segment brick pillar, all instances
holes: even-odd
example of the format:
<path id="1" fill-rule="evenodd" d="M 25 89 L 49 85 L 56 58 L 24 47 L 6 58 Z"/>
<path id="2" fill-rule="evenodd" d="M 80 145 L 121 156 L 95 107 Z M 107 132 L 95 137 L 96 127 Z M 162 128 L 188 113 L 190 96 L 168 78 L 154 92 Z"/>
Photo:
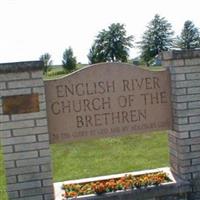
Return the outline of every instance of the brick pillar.
<path id="1" fill-rule="evenodd" d="M 190 181 L 192 187 L 192 191 L 187 198 L 190 200 L 200 200 L 200 50 L 188 50 L 184 51 L 179 51 L 163 52 L 161 56 L 162 56 L 162 62 L 163 66 L 168 68 L 170 72 L 171 80 L 171 95 L 173 114 L 173 129 L 169 133 L 169 140 L 170 162 L 171 169 L 174 174 L 181 179 Z"/>
<path id="2" fill-rule="evenodd" d="M 42 78 L 42 69 L 43 63 L 39 61 L 35 61 L 33 62 L 26 62 L 14 63 L 0 64 L 0 134 L 1 144 L 3 149 L 5 165 L 7 181 L 7 188 L 9 199 L 14 200 L 48 200 L 53 199 L 53 189 L 51 169 L 51 162 L 49 144 L 49 138 L 47 125 L 46 106 L 44 88 L 44 84 Z M 26 106 L 26 103 L 17 104 L 22 100 L 25 95 L 25 98 L 34 99 L 34 102 L 30 101 Z M 12 106 L 16 104 L 15 108 Z M 33 104 L 35 107 L 31 108 Z"/>

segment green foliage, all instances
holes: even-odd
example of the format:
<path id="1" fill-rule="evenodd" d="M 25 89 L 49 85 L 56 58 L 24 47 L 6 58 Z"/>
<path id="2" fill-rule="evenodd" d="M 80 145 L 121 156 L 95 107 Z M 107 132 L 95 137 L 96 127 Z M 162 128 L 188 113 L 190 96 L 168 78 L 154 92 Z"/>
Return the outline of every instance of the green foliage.
<path id="1" fill-rule="evenodd" d="M 148 24 L 147 29 L 144 33 L 142 39 L 143 40 L 139 42 L 139 46 L 141 50 L 141 58 L 148 67 L 152 62 L 155 57 L 155 56 L 159 54 L 161 51 L 165 51 L 169 49 L 172 45 L 173 39 L 172 41 L 173 32 L 171 29 L 172 27 L 170 23 L 163 17 L 161 17 L 157 14 L 156 14 L 153 20 Z"/>
<path id="2" fill-rule="evenodd" d="M 70 46 L 67 50 L 66 48 L 63 54 L 63 58 L 62 62 L 64 70 L 70 72 L 74 70 L 75 68 L 76 70 L 76 57 L 73 56 L 73 51 L 71 47 Z"/>
<path id="3" fill-rule="evenodd" d="M 41 55 L 39 59 L 41 61 L 43 61 L 44 65 L 43 72 L 45 75 L 50 68 L 53 63 L 51 59 L 51 55 L 48 53 L 44 53 L 46 54 Z"/>
<path id="4" fill-rule="evenodd" d="M 129 48 L 133 47 L 132 46 L 133 36 L 126 36 L 125 24 L 116 23 L 112 23 L 108 28 L 108 30 L 103 29 L 96 37 L 96 38 L 89 52 L 88 57 L 90 63 L 107 62 L 105 61 L 112 62 L 127 62 Z"/>
<path id="5" fill-rule="evenodd" d="M 192 49 L 199 48 L 200 46 L 200 34 L 198 28 L 196 28 L 192 21 L 188 20 L 186 22 L 185 20 L 184 26 L 182 30 L 181 35 L 177 37 L 175 44 L 175 48 L 176 47 L 183 49 Z"/>
<path id="6" fill-rule="evenodd" d="M 98 45 L 95 41 L 94 43 L 89 51 L 88 57 L 90 65 L 91 64 L 103 62 L 106 62 L 106 60 L 103 49 L 102 45 Z"/>

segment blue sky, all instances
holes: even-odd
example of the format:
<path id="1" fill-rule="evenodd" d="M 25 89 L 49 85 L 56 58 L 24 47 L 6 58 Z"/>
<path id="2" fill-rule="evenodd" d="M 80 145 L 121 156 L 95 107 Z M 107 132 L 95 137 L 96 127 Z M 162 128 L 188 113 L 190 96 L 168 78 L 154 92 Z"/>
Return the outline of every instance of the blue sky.
<path id="1" fill-rule="evenodd" d="M 104 28 L 106 28 L 112 23 L 122 23 L 126 25 L 127 34 L 134 36 L 136 42 L 140 40 L 143 33 L 146 29 L 147 24 L 154 16 L 157 13 L 166 18 L 172 25 L 175 35 L 180 34 L 183 25 L 186 20 L 192 20 L 197 27 L 200 27 L 200 19 L 199 4 L 198 0 L 138 0 L 62 0 L 0 0 L 0 63 L 5 62 L 11 62 L 33 60 L 37 60 L 41 54 L 47 52 L 51 53 L 54 64 L 61 64 L 63 51 L 71 45 L 78 62 L 88 63 L 87 55 L 96 35 Z M 134 57 L 138 55 L 139 51 L 136 47 L 130 50 L 130 57 Z"/>

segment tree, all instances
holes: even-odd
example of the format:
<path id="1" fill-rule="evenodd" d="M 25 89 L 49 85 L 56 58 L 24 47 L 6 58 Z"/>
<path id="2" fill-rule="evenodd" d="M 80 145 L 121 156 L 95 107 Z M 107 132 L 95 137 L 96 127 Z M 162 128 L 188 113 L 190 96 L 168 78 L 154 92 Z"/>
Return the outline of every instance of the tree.
<path id="1" fill-rule="evenodd" d="M 43 61 L 44 64 L 43 73 L 46 74 L 48 70 L 53 63 L 51 59 L 51 55 L 48 53 L 44 53 L 44 54 L 40 56 L 39 60 L 42 61 Z"/>
<path id="2" fill-rule="evenodd" d="M 97 45 L 97 44 L 95 41 L 94 43 L 89 51 L 88 57 L 90 65 L 91 64 L 102 62 L 106 62 L 107 60 L 105 54 L 104 56 L 104 52 L 103 49 L 101 45 Z"/>
<path id="3" fill-rule="evenodd" d="M 170 23 L 163 17 L 160 17 L 157 13 L 154 17 L 154 19 L 148 24 L 147 29 L 144 33 L 142 37 L 142 41 L 139 42 L 139 46 L 141 50 L 141 58 L 146 65 L 149 66 L 152 62 L 155 56 L 159 54 L 161 51 L 165 51 L 172 47 L 172 41 L 173 43 L 172 37 L 174 32 L 171 29 L 172 27 Z"/>
<path id="4" fill-rule="evenodd" d="M 127 62 L 129 48 L 133 47 L 132 46 L 133 36 L 126 36 L 125 24 L 116 23 L 112 23 L 108 28 L 108 30 L 103 29 L 96 37 L 96 38 L 89 52 L 88 57 L 90 63 L 107 62 L 105 61 L 112 62 Z"/>
<path id="5" fill-rule="evenodd" d="M 183 49 L 192 49 L 199 48 L 200 46 L 200 34 L 198 28 L 196 28 L 192 21 L 188 20 L 186 22 L 185 20 L 184 26 L 183 28 L 180 36 L 178 36 L 175 42 L 175 47 L 177 47 Z"/>
<path id="6" fill-rule="evenodd" d="M 69 72 L 74 70 L 76 67 L 76 57 L 73 56 L 73 51 L 71 47 L 70 46 L 67 50 L 66 48 L 63 54 L 63 58 L 62 62 L 64 70 L 69 71 Z"/>

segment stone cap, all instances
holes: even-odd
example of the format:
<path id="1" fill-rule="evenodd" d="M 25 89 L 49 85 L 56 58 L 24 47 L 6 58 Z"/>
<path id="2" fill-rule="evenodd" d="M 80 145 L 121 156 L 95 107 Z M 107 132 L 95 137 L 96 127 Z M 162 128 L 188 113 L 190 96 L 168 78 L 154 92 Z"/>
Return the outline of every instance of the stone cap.
<path id="1" fill-rule="evenodd" d="M 8 73 L 15 72 L 13 73 L 20 72 L 31 71 L 42 70 L 42 69 L 44 65 L 45 64 L 41 61 L 26 61 L 22 62 L 17 62 L 5 63 L 1 63 L 0 66 L 0 73 Z"/>
<path id="2" fill-rule="evenodd" d="M 171 60 L 186 59 L 200 58 L 200 49 L 186 49 L 184 50 L 176 50 L 164 51 L 159 54 L 159 56 L 161 59 L 162 60 Z"/>

